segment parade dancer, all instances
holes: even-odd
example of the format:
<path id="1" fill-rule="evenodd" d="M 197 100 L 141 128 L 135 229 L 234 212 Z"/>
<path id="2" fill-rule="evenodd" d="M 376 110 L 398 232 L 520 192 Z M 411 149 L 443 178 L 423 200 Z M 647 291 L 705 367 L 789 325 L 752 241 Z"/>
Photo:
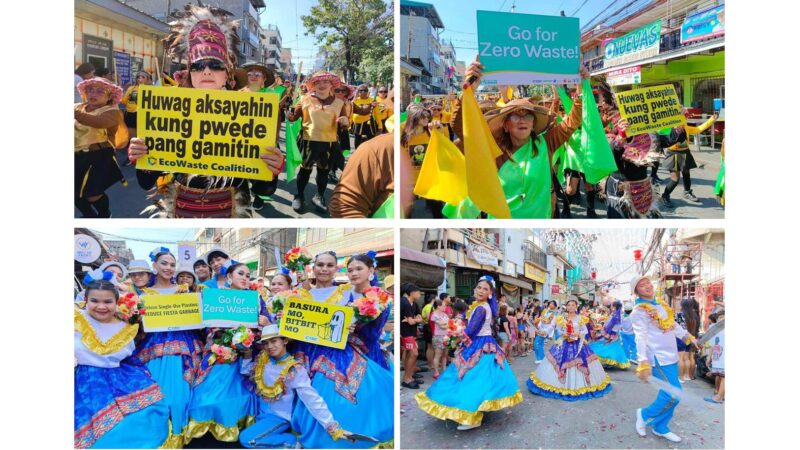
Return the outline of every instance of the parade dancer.
<path id="1" fill-rule="evenodd" d="M 467 313 L 468 322 L 454 360 L 426 392 L 416 394 L 415 399 L 420 409 L 441 420 L 452 420 L 459 423 L 458 430 L 469 430 L 480 426 L 485 412 L 496 411 L 515 406 L 523 401 L 517 382 L 504 353 L 492 335 L 491 325 L 498 310 L 495 281 L 491 276 L 486 275 L 480 278 L 473 291 L 475 300 Z"/>
<path id="2" fill-rule="evenodd" d="M 646 383 L 651 375 L 669 383 L 677 390 L 681 390 L 678 369 L 678 357 L 676 337 L 689 344 L 694 342 L 694 337 L 675 322 L 672 309 L 663 301 L 655 300 L 653 284 L 647 276 L 636 276 L 631 281 L 631 293 L 636 299 L 635 306 L 630 316 L 634 331 L 638 358 L 637 376 Z M 663 390 L 659 390 L 657 398 L 648 407 L 636 409 L 636 431 L 642 437 L 646 436 L 646 427 L 653 426 L 653 434 L 673 442 L 680 442 L 681 438 L 670 430 L 669 424 L 679 400 Z"/>
<path id="3" fill-rule="evenodd" d="M 592 351 L 597 355 L 604 367 L 615 367 L 621 369 L 627 369 L 630 365 L 628 356 L 620 339 L 620 334 L 622 326 L 622 303 L 616 300 L 612 305 L 612 312 L 611 316 L 606 322 L 601 332 L 601 339 L 589 344 Z"/>
<path id="4" fill-rule="evenodd" d="M 182 87 L 213 90 L 224 90 L 232 83 L 236 61 L 237 33 L 238 21 L 228 21 L 229 13 L 218 8 L 187 5 L 186 9 L 172 25 L 171 33 L 165 40 L 170 56 L 178 60 L 188 60 L 188 76 L 183 77 Z M 264 195 L 259 190 L 252 191 L 247 179 L 179 173 L 169 174 L 161 172 L 137 169 L 137 179 L 141 187 L 146 190 L 154 189 L 149 196 L 154 200 L 154 204 L 143 211 L 152 217 L 183 218 L 216 218 L 251 217 L 254 211 L 251 206 L 253 192 Z M 266 169 L 276 178 L 284 167 L 285 157 L 277 147 L 268 147 L 259 155 Z M 132 138 L 128 150 L 129 161 L 134 162 L 148 155 L 148 148 L 143 139 Z"/>
<path id="5" fill-rule="evenodd" d="M 85 309 L 74 308 L 75 373 L 74 378 L 74 448 L 159 448 L 167 443 L 169 432 L 169 409 L 164 400 L 164 394 L 143 364 L 136 358 L 131 356 L 134 351 L 134 342 L 139 326 L 125 322 L 117 316 L 118 291 L 112 283 L 104 280 L 97 280 L 87 284 Z"/>
<path id="6" fill-rule="evenodd" d="M 394 444 L 393 374 L 380 350 L 378 339 L 390 312 L 388 307 L 376 318 L 368 323 L 351 324 L 345 348 L 340 349 L 299 341 L 293 342 L 292 353 L 308 370 L 312 385 L 339 419 L 342 427 L 378 439 L 380 447 L 391 448 Z M 337 258 L 335 252 L 329 251 L 316 255 L 312 268 L 315 279 L 314 289 L 299 288 L 297 294 L 300 299 L 324 304 L 347 305 L 361 297 L 359 289 L 351 284 L 334 285 L 334 276 L 337 270 Z M 304 404 L 298 404 L 292 415 L 292 428 L 303 430 L 303 446 L 309 448 L 358 448 L 375 447 L 375 443 L 364 441 L 353 443 L 341 440 L 335 441 Z M 358 284 L 363 286 L 363 280 L 369 282 L 368 275 L 358 279 Z M 351 267 L 352 259 L 347 266 Z"/>
<path id="7" fill-rule="evenodd" d="M 546 354 L 546 361 L 538 366 L 537 370 L 531 374 L 526 384 L 532 393 L 546 397 L 569 401 L 584 400 L 592 398 L 601 397 L 611 391 L 611 380 L 604 370 L 597 356 L 591 350 L 586 340 L 588 318 L 577 314 L 578 305 L 577 300 L 571 299 L 566 302 L 567 316 L 556 316 L 555 324 L 560 336 Z"/>
<path id="8" fill-rule="evenodd" d="M 344 430 L 335 419 L 324 400 L 312 386 L 308 372 L 286 349 L 289 339 L 279 335 L 279 325 L 273 324 L 264 328 L 260 341 L 264 346 L 265 351 L 260 352 L 258 359 L 252 367 L 252 376 L 258 398 L 258 411 L 255 423 L 241 431 L 239 438 L 240 443 L 247 448 L 297 448 L 304 443 L 304 431 L 291 428 L 291 415 L 298 401 L 307 407 L 314 418 L 331 436 L 334 441 L 351 436 L 350 432 Z"/>
<path id="9" fill-rule="evenodd" d="M 684 190 L 683 199 L 691 203 L 697 204 L 701 203 L 693 193 L 691 187 L 691 183 L 690 170 L 698 167 L 689 148 L 688 142 L 688 138 L 703 132 L 713 125 L 719 115 L 715 114 L 705 122 L 697 127 L 686 125 L 674 128 L 673 127 L 671 140 L 676 143 L 666 148 L 664 164 L 670 172 L 670 180 L 660 198 L 661 204 L 668 208 L 674 207 L 670 199 L 670 194 L 678 185 L 679 178 L 683 177 L 683 184 Z M 688 118 L 688 111 L 684 108 L 683 112 Z"/>
<path id="10" fill-rule="evenodd" d="M 104 192 L 118 181 L 127 185 L 115 156 L 116 133 L 125 126 L 121 123 L 121 113 L 117 106 L 122 96 L 122 89 L 101 77 L 87 79 L 77 84 L 77 90 L 86 102 L 74 104 L 74 203 L 84 218 L 110 218 L 111 214 L 108 197 Z"/>
<path id="11" fill-rule="evenodd" d="M 360 84 L 356 90 L 356 98 L 352 101 L 353 109 L 352 121 L 353 125 L 352 131 L 355 138 L 354 144 L 356 149 L 364 142 L 370 139 L 376 135 L 376 124 L 373 115 L 373 108 L 377 105 L 369 95 L 369 90 L 366 84 Z"/>
<path id="12" fill-rule="evenodd" d="M 632 325 L 630 315 L 633 309 L 633 305 L 626 302 L 624 305 L 624 312 L 621 321 L 621 326 L 619 334 L 627 357 L 630 363 L 636 364 L 637 358 L 635 340 L 635 336 Z"/>
<path id="13" fill-rule="evenodd" d="M 168 331 L 164 332 L 148 332 L 138 344 L 134 355 L 145 364 L 163 392 L 169 411 L 171 434 L 165 446 L 169 448 L 182 448 L 185 443 L 184 430 L 188 423 L 187 410 L 191 395 L 191 390 L 199 363 L 202 346 L 194 331 Z M 167 248 L 160 247 L 153 250 L 150 255 L 155 272 L 148 287 L 158 294 L 174 294 L 178 288 L 173 279 L 176 269 L 176 259 Z"/>

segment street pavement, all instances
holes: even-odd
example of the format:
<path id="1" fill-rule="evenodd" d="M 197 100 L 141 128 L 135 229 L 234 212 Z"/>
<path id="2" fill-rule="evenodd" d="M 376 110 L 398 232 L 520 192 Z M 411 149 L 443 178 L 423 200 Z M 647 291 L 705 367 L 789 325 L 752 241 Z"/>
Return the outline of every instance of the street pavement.
<path id="1" fill-rule="evenodd" d="M 691 169 L 692 187 L 693 192 L 702 204 L 691 203 L 683 199 L 683 181 L 679 179 L 679 184 L 671 194 L 670 199 L 674 206 L 672 210 L 658 207 L 664 218 L 679 219 L 689 218 L 718 219 L 724 218 L 724 210 L 719 204 L 714 194 L 714 188 L 721 165 L 719 148 L 713 149 L 709 146 L 701 146 L 699 150 L 691 143 L 692 153 L 699 168 Z M 433 218 L 431 211 L 425 207 L 425 199 L 417 199 L 414 204 L 412 218 Z M 584 188 L 581 187 L 581 205 L 571 205 L 570 210 L 573 218 L 587 219 L 585 206 L 586 202 Z M 662 179 L 656 190 L 659 195 L 667 185 L 670 175 L 668 170 L 662 166 L 658 171 L 657 176 Z M 598 218 L 606 218 L 606 205 L 597 200 L 595 206 Z"/>
<path id="2" fill-rule="evenodd" d="M 419 390 L 400 388 L 400 428 L 399 439 L 401 448 L 574 448 L 578 449 L 595 448 L 649 449 L 660 448 L 724 448 L 724 406 L 705 402 L 703 398 L 713 394 L 713 382 L 699 379 L 683 384 L 688 399 L 677 406 L 670 429 L 684 439 L 677 445 L 652 434 L 649 427 L 646 438 L 639 437 L 635 430 L 635 412 L 637 408 L 649 405 L 656 397 L 657 389 L 636 379 L 634 366 L 626 370 L 608 370 L 613 386 L 612 391 L 600 398 L 574 402 L 546 398 L 532 394 L 524 384 L 535 367 L 533 355 L 513 359 L 511 367 L 518 381 L 524 401 L 513 408 L 484 414 L 482 427 L 466 431 L 456 431 L 456 422 L 439 420 L 419 410 L 413 396 L 433 384 L 432 372 L 423 372 L 425 382 Z"/>
<path id="3" fill-rule="evenodd" d="M 264 206 L 256 212 L 256 217 L 271 218 L 330 218 L 329 212 L 318 209 L 311 201 L 317 189 L 316 184 L 316 167 L 312 172 L 310 180 L 305 192 L 305 205 L 303 214 L 296 213 L 292 208 L 292 203 L 296 190 L 296 180 L 286 183 L 286 174 L 282 173 L 279 177 L 278 188 L 271 197 L 271 201 L 265 200 Z M 152 201 L 146 200 L 147 192 L 138 185 L 135 167 L 125 165 L 127 161 L 127 151 L 117 151 L 117 158 L 122 166 L 122 171 L 127 183 L 127 187 L 117 183 L 105 192 L 110 197 L 111 218 L 147 218 L 147 215 L 141 215 L 142 210 L 151 205 Z M 280 148 L 285 149 L 285 136 L 283 128 L 279 134 L 279 142 Z M 327 201 L 335 188 L 335 184 L 328 183 L 325 197 Z M 81 213 L 74 207 L 74 217 L 81 218 Z M 351 148 L 354 148 L 354 140 L 351 135 Z"/>

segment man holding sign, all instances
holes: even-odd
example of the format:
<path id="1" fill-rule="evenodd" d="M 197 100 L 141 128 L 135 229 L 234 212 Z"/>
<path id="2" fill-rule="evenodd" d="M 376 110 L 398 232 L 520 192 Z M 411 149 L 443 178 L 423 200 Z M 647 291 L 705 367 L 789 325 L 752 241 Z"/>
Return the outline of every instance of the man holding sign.
<path id="1" fill-rule="evenodd" d="M 184 17 L 173 25 L 172 33 L 167 39 L 172 58 L 189 60 L 189 72 L 182 87 L 191 89 L 148 87 L 140 92 L 137 130 L 140 136 L 131 140 L 129 147 L 129 161 L 136 162 L 138 183 L 145 189 L 156 187 L 162 199 L 144 211 L 155 217 L 208 218 L 250 217 L 251 194 L 247 179 L 270 181 L 282 171 L 285 158 L 275 146 L 277 137 L 278 97 L 273 93 L 224 92 L 231 81 L 236 62 L 235 50 L 230 48 L 238 24 L 227 21 L 223 11 L 211 8 L 190 6 Z"/>

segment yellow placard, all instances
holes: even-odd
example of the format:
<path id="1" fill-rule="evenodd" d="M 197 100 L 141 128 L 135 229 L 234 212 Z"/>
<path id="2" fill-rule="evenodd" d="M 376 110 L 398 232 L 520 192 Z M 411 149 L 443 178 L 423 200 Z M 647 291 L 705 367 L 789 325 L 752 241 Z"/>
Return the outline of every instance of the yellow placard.
<path id="1" fill-rule="evenodd" d="M 630 136 L 657 131 L 664 128 L 671 128 L 687 124 L 685 115 L 681 112 L 682 107 L 674 87 L 672 84 L 635 89 L 615 94 L 621 117 L 627 121 L 629 125 L 626 135 Z"/>
<path id="2" fill-rule="evenodd" d="M 546 272 L 532 264 L 526 261 L 524 264 L 525 277 L 533 280 L 539 283 L 544 284 L 547 276 Z"/>
<path id="3" fill-rule="evenodd" d="M 280 334 L 289 338 L 320 345 L 341 349 L 345 347 L 348 335 L 348 328 L 353 319 L 354 309 L 350 307 L 302 300 L 292 298 L 287 301 L 280 324 Z"/>
<path id="4" fill-rule="evenodd" d="M 156 332 L 197 329 L 203 328 L 200 306 L 200 295 L 196 293 L 188 293 L 186 294 L 154 295 L 145 295 L 141 297 L 145 304 L 146 312 L 143 318 L 144 332 Z"/>
<path id="5" fill-rule="evenodd" d="M 148 148 L 148 155 L 138 160 L 136 165 L 137 169 L 254 179 L 269 181 L 274 177 L 260 156 L 267 153 L 266 147 L 274 147 L 277 141 L 279 104 L 279 94 L 150 86 L 142 86 L 138 95 L 137 133 L 145 142 Z"/>

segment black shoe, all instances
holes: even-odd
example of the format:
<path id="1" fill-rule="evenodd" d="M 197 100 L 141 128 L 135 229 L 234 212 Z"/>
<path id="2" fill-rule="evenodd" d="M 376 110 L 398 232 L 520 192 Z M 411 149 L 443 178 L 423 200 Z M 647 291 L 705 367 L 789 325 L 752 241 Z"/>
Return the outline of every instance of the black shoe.
<path id="1" fill-rule="evenodd" d="M 668 209 L 674 209 L 674 205 L 673 204 L 668 197 L 661 196 L 659 199 L 660 204 L 664 207 Z"/>
<path id="2" fill-rule="evenodd" d="M 651 175 L 651 182 L 654 184 L 658 184 L 663 180 L 656 175 L 657 174 L 652 174 L 654 175 Z"/>
<path id="3" fill-rule="evenodd" d="M 411 376 L 415 379 L 422 379 L 423 377 L 424 376 L 418 373 L 416 373 Z"/>
<path id="4" fill-rule="evenodd" d="M 404 381 L 402 383 L 401 381 L 401 386 L 406 388 L 413 389 L 419 389 L 420 387 L 418 383 L 414 381 L 415 382 L 408 383 Z"/>
<path id="5" fill-rule="evenodd" d="M 292 207 L 295 212 L 301 213 L 303 209 L 304 205 L 304 201 L 302 197 L 296 196 L 293 201 L 292 203 Z"/>
<path id="6" fill-rule="evenodd" d="M 691 190 L 687 191 L 685 191 L 683 195 L 683 199 L 691 203 L 697 204 L 701 204 L 700 200 L 693 194 Z"/>
<path id="7" fill-rule="evenodd" d="M 417 369 L 416 373 L 424 373 L 429 371 L 429 369 L 425 367 L 424 367 Z"/>
<path id="8" fill-rule="evenodd" d="M 598 216 L 595 211 L 594 209 L 591 209 L 587 210 L 587 217 L 590 218 L 595 219 L 593 218 L 598 218 Z"/>
<path id="9" fill-rule="evenodd" d="M 324 197 L 318 194 L 316 194 L 312 199 L 312 203 L 318 208 L 323 210 L 327 210 L 327 206 Z"/>
<path id="10" fill-rule="evenodd" d="M 263 207 L 265 202 L 264 201 L 260 196 L 256 195 L 255 194 L 253 202 L 252 207 L 257 210 L 262 208 Z"/>

